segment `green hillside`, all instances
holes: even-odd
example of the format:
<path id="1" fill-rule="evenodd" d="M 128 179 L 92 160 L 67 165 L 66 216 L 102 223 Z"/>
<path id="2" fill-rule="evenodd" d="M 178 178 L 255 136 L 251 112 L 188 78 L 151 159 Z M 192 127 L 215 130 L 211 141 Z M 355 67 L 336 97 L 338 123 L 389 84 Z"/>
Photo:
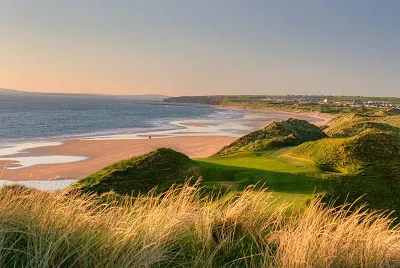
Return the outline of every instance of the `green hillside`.
<path id="1" fill-rule="evenodd" d="M 167 189 L 174 184 L 182 184 L 187 178 L 202 179 L 201 184 L 204 191 L 208 192 L 212 190 L 239 193 L 250 185 L 256 184 L 263 185 L 274 192 L 274 196 L 282 201 L 294 202 L 298 206 L 303 207 L 312 194 L 322 190 L 321 171 L 316 165 L 306 161 L 283 157 L 280 157 L 281 150 L 268 155 L 258 156 L 250 153 L 246 158 L 241 153 L 227 156 L 191 160 L 185 155 L 170 149 L 163 148 L 147 154 L 118 162 L 103 169 L 77 182 L 72 188 L 86 193 L 90 193 L 119 195 L 143 193 L 148 191 L 155 187 L 161 192 Z"/>
<path id="2" fill-rule="evenodd" d="M 305 143 L 295 148 L 288 152 L 289 155 L 301 158 L 308 158 L 325 167 L 330 170 L 336 170 L 343 173 L 374 172 L 379 168 L 386 168 L 390 169 L 390 174 L 395 173 L 398 167 L 392 165 L 399 160 L 400 154 L 400 143 L 398 137 L 391 132 L 378 131 L 374 129 L 367 129 L 357 135 L 345 138 L 328 138 L 312 142 Z"/>
<path id="3" fill-rule="evenodd" d="M 374 113 L 374 115 L 381 116 L 387 116 L 400 115 L 400 109 L 396 108 L 389 108 L 391 109 L 384 110 L 380 110 Z"/>
<path id="4" fill-rule="evenodd" d="M 395 209 L 400 212 L 400 141 L 399 130 L 396 126 L 400 121 L 398 116 L 375 117 L 353 116 L 340 117 L 325 131 L 331 138 L 305 143 L 287 152 L 287 156 L 311 160 L 327 172 L 333 172 L 331 178 L 326 185 L 325 191 L 342 203 L 346 199 L 352 201 L 362 196 L 362 202 L 368 202 L 371 207 L 382 209 Z"/>
<path id="5" fill-rule="evenodd" d="M 272 196 L 280 203 L 291 202 L 297 207 L 305 208 L 307 200 L 311 199 L 313 195 L 323 191 L 324 177 L 325 175 L 318 166 L 311 162 L 300 159 L 288 158 L 281 155 L 287 148 L 268 154 L 259 155 L 252 153 L 243 153 L 200 159 L 196 159 L 197 163 L 203 168 L 204 174 L 202 184 L 208 188 L 220 189 L 238 194 L 250 185 L 256 185 L 268 188 L 268 191 L 272 191 Z"/>
<path id="6" fill-rule="evenodd" d="M 359 115 L 354 114 L 350 115 L 346 115 L 342 116 L 336 118 L 329 127 L 323 131 L 330 137 L 348 137 L 356 135 L 367 129 L 374 129 L 382 131 L 389 131 L 395 133 L 399 133 L 400 123 L 400 115 L 387 116 L 383 116 Z"/>
<path id="7" fill-rule="evenodd" d="M 172 185 L 176 183 L 183 183 L 188 177 L 195 176 L 200 176 L 200 169 L 190 158 L 183 154 L 167 148 L 162 148 L 144 155 L 139 156 L 126 160 L 121 161 L 106 167 L 95 173 L 77 182 L 73 186 L 84 192 L 91 192 L 101 194 L 106 192 L 113 191 L 118 194 L 128 194 L 142 192 L 147 192 L 156 186 L 159 191 L 165 191 Z"/>
<path id="8" fill-rule="evenodd" d="M 397 129 L 387 124 L 378 122 L 370 121 L 360 121 L 358 122 L 352 122 L 348 124 L 342 124 L 335 128 L 331 126 L 330 128 L 325 129 L 325 133 L 331 137 L 335 138 L 338 137 L 351 137 L 359 134 L 364 131 L 369 129 L 373 129 L 379 131 L 393 132 Z"/>
<path id="9" fill-rule="evenodd" d="M 398 128 L 400 128 L 400 115 L 394 115 L 392 116 L 388 116 L 378 117 L 374 119 L 378 122 L 379 122 L 387 124 L 392 126 Z M 396 129 L 398 130 L 400 129 Z"/>
<path id="10" fill-rule="evenodd" d="M 262 185 L 274 192 L 274 196 L 303 207 L 308 200 L 318 193 L 327 193 L 328 198 L 332 197 L 339 202 L 353 201 L 362 196 L 362 201 L 369 203 L 370 207 L 380 209 L 395 209 L 400 212 L 400 137 L 399 133 L 400 115 L 386 116 L 347 115 L 338 118 L 323 132 L 318 127 L 301 120 L 291 119 L 281 122 L 273 122 L 264 128 L 244 136 L 222 150 L 217 155 L 208 158 L 191 160 L 186 155 L 165 148 L 113 164 L 79 181 L 73 186 L 85 192 L 104 193 L 114 192 L 121 195 L 148 191 L 155 187 L 160 191 L 164 191 L 174 184 L 183 182 L 189 177 L 202 178 L 201 184 L 205 190 L 216 189 L 237 193 L 254 184 Z"/>
<path id="11" fill-rule="evenodd" d="M 316 126 L 307 122 L 308 121 L 289 118 L 288 120 L 280 122 L 272 122 L 262 129 L 250 133 L 242 137 L 231 144 L 225 147 L 215 155 L 225 155 L 237 152 L 257 152 L 269 150 L 287 146 L 295 146 L 307 141 L 318 140 L 327 136 Z"/>

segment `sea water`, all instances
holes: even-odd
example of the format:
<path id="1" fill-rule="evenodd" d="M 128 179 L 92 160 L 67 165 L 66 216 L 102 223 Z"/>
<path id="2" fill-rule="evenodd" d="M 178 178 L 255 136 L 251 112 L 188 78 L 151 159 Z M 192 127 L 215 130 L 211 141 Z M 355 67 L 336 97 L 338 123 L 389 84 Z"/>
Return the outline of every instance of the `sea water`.
<path id="1" fill-rule="evenodd" d="M 87 159 L 87 156 L 75 155 L 50 155 L 44 154 L 30 155 L 26 152 L 39 147 L 58 146 L 65 140 L 72 139 L 115 139 L 160 137 L 215 135 L 239 137 L 248 132 L 254 130 L 254 126 L 246 124 L 246 120 L 259 118 L 260 114 L 246 115 L 241 110 L 218 109 L 203 105 L 181 105 L 128 98 L 50 95 L 46 96 L 20 96 L 0 95 L 0 160 L 4 164 L 3 169 L 19 169 L 37 165 L 76 162 Z M 41 181 L 19 181 L 18 183 L 30 187 L 48 190 L 55 190 L 63 188 L 76 180 Z M 277 113 L 264 113 L 260 116 L 265 120 L 284 120 L 288 115 Z M 0 180 L 0 186 L 15 183 L 10 181 Z M 185 124 L 185 122 L 196 122 L 196 124 Z M 313 118 L 302 118 L 308 120 Z"/>
<path id="2" fill-rule="evenodd" d="M 0 149 L 9 148 L 9 144 L 23 144 L 35 142 L 63 140 L 77 138 L 108 136 L 120 136 L 139 133 L 173 130 L 183 128 L 178 122 L 184 120 L 213 119 L 228 119 L 244 117 L 242 111 L 214 109 L 208 106 L 184 105 L 177 105 L 160 102 L 132 99 L 114 98 L 76 97 L 12 96 L 0 95 Z"/>

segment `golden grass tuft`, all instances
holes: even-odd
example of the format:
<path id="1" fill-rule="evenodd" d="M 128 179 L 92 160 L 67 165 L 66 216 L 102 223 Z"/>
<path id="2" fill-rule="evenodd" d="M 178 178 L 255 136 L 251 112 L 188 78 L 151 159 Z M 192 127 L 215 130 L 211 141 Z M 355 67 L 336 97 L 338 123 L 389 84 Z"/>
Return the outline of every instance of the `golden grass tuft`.
<path id="1" fill-rule="evenodd" d="M 255 190 L 250 187 L 238 196 L 220 200 L 202 196 L 198 185 L 192 186 L 186 185 L 173 187 L 164 194 L 158 195 L 153 192 L 135 198 L 101 203 L 93 196 L 62 192 L 53 193 L 9 187 L 0 190 L 0 267 L 224 267 L 390 267 L 400 265 L 400 230 L 388 217 L 381 213 L 368 212 L 362 208 L 351 211 L 348 205 L 337 208 L 323 205 L 319 199 L 314 200 L 304 211 L 288 211 L 289 205 L 277 205 L 267 190 Z"/>

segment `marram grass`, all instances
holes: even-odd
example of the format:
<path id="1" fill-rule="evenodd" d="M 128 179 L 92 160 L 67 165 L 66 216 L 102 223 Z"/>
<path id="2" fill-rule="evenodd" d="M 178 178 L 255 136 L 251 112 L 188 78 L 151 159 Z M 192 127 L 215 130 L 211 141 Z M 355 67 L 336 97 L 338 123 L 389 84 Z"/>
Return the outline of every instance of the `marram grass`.
<path id="1" fill-rule="evenodd" d="M 323 205 L 318 198 L 302 211 L 293 211 L 289 205 L 277 205 L 267 190 L 247 189 L 238 196 L 218 200 L 200 195 L 201 187 L 188 185 L 173 187 L 161 196 L 152 193 L 123 201 L 100 203 L 93 197 L 64 192 L 52 193 L 9 187 L 0 190 L 0 267 L 7 267 L 281 267 L 391 267 L 400 265 L 400 229 L 384 214 L 367 212 L 363 209 L 351 210 L 349 206 L 335 207 Z"/>

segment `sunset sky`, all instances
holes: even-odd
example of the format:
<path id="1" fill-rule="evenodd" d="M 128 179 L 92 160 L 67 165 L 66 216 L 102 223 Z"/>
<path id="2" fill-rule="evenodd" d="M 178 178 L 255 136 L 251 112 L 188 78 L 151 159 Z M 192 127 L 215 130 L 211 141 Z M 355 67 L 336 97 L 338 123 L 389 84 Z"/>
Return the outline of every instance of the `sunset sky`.
<path id="1" fill-rule="evenodd" d="M 0 88 L 45 92 L 128 94 L 200 95 L 213 94 L 332 94 L 337 95 L 400 96 L 400 0 L 295 0 L 291 1 L 243 0 L 199 0 L 195 1 L 181 0 L 138 1 L 130 0 L 70 0 L 66 1 L 46 0 L 0 0 Z"/>

